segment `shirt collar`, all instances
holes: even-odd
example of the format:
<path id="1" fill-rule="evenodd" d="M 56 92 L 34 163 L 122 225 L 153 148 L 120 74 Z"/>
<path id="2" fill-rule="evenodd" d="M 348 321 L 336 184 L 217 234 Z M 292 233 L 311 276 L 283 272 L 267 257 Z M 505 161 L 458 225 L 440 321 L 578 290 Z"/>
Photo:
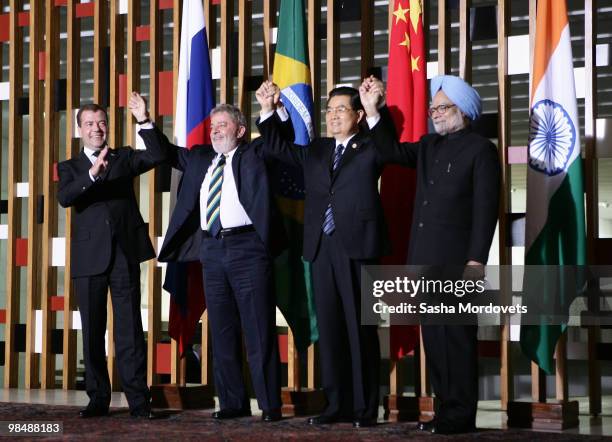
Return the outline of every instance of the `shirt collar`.
<path id="1" fill-rule="evenodd" d="M 94 153 L 101 150 L 102 149 L 98 150 L 93 149 L 84 146 L 84 148 L 83 148 L 86 155 L 90 158 L 95 155 L 94 154 Z"/>
<path id="2" fill-rule="evenodd" d="M 357 136 L 357 133 L 354 133 L 341 142 L 337 140 L 335 140 L 335 145 L 336 149 L 341 143 L 345 149 L 348 145 L 351 139 L 353 139 L 356 134 Z"/>
<path id="3" fill-rule="evenodd" d="M 234 155 L 237 150 L 238 146 L 238 145 L 230 151 L 224 154 L 217 153 L 215 159 L 218 162 L 222 155 L 226 155 L 226 162 L 231 162 Z"/>

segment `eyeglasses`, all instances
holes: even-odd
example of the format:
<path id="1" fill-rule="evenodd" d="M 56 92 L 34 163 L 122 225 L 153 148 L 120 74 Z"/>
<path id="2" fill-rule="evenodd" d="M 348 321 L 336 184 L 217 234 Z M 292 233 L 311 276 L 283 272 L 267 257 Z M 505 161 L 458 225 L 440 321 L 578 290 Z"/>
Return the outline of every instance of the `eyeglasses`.
<path id="1" fill-rule="evenodd" d="M 327 107 L 326 110 L 326 114 L 332 114 L 336 113 L 342 115 L 353 109 L 347 107 L 343 105 L 339 105 L 341 106 L 333 107 Z"/>
<path id="2" fill-rule="evenodd" d="M 437 111 L 440 115 L 444 115 L 447 111 L 449 109 L 456 106 L 457 105 L 451 104 L 443 104 L 433 107 L 428 108 L 428 113 L 430 117 Z"/>

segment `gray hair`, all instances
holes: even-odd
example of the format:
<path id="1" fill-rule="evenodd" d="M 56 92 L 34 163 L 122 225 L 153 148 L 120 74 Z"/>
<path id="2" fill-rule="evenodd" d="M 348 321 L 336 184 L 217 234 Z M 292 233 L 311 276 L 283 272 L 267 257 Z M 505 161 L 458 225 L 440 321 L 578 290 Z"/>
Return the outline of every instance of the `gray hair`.
<path id="1" fill-rule="evenodd" d="M 210 114 L 211 116 L 217 113 L 225 112 L 230 116 L 235 123 L 248 129 L 246 118 L 239 108 L 231 104 L 218 104 L 211 110 Z"/>

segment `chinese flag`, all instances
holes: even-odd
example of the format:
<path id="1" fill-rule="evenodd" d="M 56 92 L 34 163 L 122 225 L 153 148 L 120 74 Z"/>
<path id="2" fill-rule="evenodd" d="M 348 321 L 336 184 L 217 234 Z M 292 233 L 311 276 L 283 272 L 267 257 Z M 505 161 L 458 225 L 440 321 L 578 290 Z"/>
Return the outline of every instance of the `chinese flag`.
<path id="1" fill-rule="evenodd" d="M 427 90 L 426 63 L 423 27 L 422 5 L 420 0 L 393 0 L 393 12 L 390 33 L 387 92 L 387 104 L 391 113 L 400 142 L 414 142 L 427 132 Z M 382 260 L 382 264 L 405 264 L 406 262 L 416 184 L 415 171 L 398 166 L 388 166 L 382 175 L 381 194 L 383 206 L 388 224 L 393 253 Z M 418 340 L 418 328 L 414 326 L 398 326 L 391 326 L 390 341 L 391 358 L 399 359 L 413 350 Z"/>

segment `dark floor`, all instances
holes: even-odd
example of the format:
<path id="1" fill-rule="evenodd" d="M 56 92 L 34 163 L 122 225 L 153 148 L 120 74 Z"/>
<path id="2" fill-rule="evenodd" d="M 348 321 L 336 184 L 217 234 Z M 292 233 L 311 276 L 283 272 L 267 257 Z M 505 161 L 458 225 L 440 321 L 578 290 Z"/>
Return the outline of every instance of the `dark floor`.
<path id="1" fill-rule="evenodd" d="M 271 440 L 340 441 L 396 441 L 408 439 L 418 441 L 456 440 L 525 441 L 535 440 L 539 441 L 612 440 L 605 437 L 512 430 L 481 430 L 474 434 L 455 436 L 442 436 L 426 434 L 416 431 L 414 423 L 384 423 L 372 428 L 354 430 L 351 424 L 339 424 L 322 427 L 312 427 L 307 424 L 305 418 L 289 418 L 273 423 L 262 423 L 259 417 L 245 418 L 218 422 L 210 417 L 211 410 L 197 410 L 165 412 L 164 418 L 156 421 L 149 421 L 131 418 L 126 408 L 112 408 L 110 416 L 101 418 L 83 419 L 78 417 L 79 407 L 67 406 L 0 402 L 0 421 L 28 421 L 61 422 L 63 426 L 63 436 L 42 436 L 38 434 L 27 437 L 27 439 L 44 440 L 128 440 L 132 441 L 147 440 L 189 441 L 194 440 L 220 441 L 233 440 L 246 440 L 262 442 Z M 4 427 L 2 431 L 6 431 L 6 423 L 1 423 Z"/>

